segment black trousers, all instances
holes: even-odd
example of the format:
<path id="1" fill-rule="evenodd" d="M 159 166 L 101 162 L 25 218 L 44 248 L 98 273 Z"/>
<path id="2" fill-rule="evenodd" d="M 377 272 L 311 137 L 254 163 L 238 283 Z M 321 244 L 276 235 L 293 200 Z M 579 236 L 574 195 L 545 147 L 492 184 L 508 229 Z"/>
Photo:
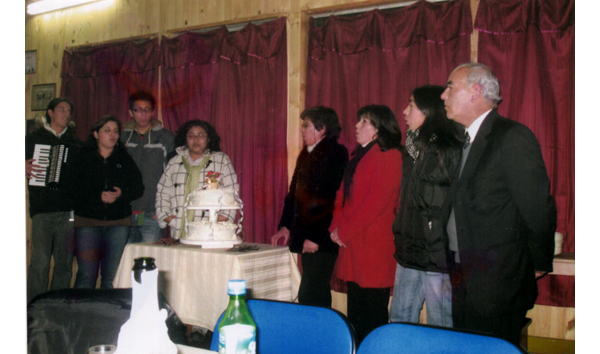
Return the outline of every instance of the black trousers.
<path id="1" fill-rule="evenodd" d="M 452 287 L 452 306 L 453 328 L 458 329 L 480 332 L 504 339 L 520 347 L 520 339 L 521 331 L 527 311 L 525 310 L 517 310 L 491 317 L 487 316 L 481 316 L 470 300 L 464 279 L 463 267 L 459 264 L 454 264 L 451 269 L 450 275 Z"/>
<path id="2" fill-rule="evenodd" d="M 388 306 L 390 298 L 390 294 L 391 288 L 366 288 L 360 287 L 356 282 L 347 282 L 347 306 L 348 318 L 355 330 L 357 347 L 370 332 L 379 327 L 388 323 L 389 315 Z"/>
<path id="3" fill-rule="evenodd" d="M 336 261 L 337 257 L 337 253 L 315 253 L 301 253 L 302 271 L 302 275 L 299 289 L 298 298 L 300 304 L 325 307 L 331 307 L 332 300 L 330 282 Z"/>

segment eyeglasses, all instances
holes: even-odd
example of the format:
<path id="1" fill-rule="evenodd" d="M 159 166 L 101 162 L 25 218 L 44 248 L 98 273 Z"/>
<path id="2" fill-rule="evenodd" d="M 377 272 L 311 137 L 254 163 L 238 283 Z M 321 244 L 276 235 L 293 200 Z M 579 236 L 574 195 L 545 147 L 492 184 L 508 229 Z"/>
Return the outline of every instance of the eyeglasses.
<path id="1" fill-rule="evenodd" d="M 141 108 L 137 107 L 132 109 L 133 111 L 134 112 L 140 114 L 144 114 L 144 113 L 148 114 L 153 112 L 153 108 Z"/>
<path id="2" fill-rule="evenodd" d="M 70 111 L 72 110 L 68 108 L 58 107 L 54 110 L 57 110 L 61 112 L 68 113 L 72 112 Z"/>
<path id="3" fill-rule="evenodd" d="M 303 123 L 301 126 L 301 128 L 306 129 L 310 129 L 308 128 L 314 127 L 314 125 L 309 123 Z"/>
<path id="4" fill-rule="evenodd" d="M 188 140 L 200 139 L 201 140 L 207 138 L 207 136 L 208 135 L 200 133 L 202 134 L 196 134 L 198 135 L 192 134 L 187 134 L 186 136 Z"/>

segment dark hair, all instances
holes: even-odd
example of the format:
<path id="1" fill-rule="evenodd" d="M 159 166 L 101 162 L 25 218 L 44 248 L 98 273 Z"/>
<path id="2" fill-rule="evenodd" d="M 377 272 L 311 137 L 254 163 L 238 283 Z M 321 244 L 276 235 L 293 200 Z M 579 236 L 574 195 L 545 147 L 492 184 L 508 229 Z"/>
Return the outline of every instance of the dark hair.
<path id="1" fill-rule="evenodd" d="M 207 133 L 208 137 L 208 143 L 207 147 L 210 151 L 217 152 L 221 151 L 220 146 L 220 141 L 221 139 L 212 125 L 205 121 L 199 120 L 192 120 L 187 122 L 180 126 L 175 137 L 175 146 L 178 147 L 187 145 L 187 133 L 194 127 L 200 127 Z"/>
<path id="2" fill-rule="evenodd" d="M 301 118 L 304 122 L 304 120 L 309 119 L 312 123 L 315 126 L 316 130 L 320 130 L 324 127 L 326 128 L 324 136 L 325 137 L 335 141 L 339 140 L 340 134 L 342 129 L 339 122 L 338 116 L 334 109 L 322 106 L 317 106 L 319 107 L 314 107 L 305 109 L 301 114 Z"/>
<path id="3" fill-rule="evenodd" d="M 73 105 L 69 98 L 63 97 L 59 97 L 51 100 L 48 105 L 44 115 L 45 120 L 47 124 L 50 124 L 50 118 L 47 111 L 49 110 L 54 111 L 54 110 L 60 103 L 65 102 L 70 105 L 71 113 L 73 112 Z"/>
<path id="4" fill-rule="evenodd" d="M 92 127 L 89 134 L 86 142 L 86 146 L 91 149 L 96 150 L 98 149 L 98 139 L 94 136 L 94 132 L 99 133 L 100 129 L 105 126 L 109 122 L 116 122 L 120 136 L 122 127 L 120 120 L 115 117 L 111 115 L 105 115 L 96 121 Z M 123 142 L 118 138 L 115 148 L 125 149 Z"/>
<path id="5" fill-rule="evenodd" d="M 359 109 L 357 113 L 357 117 L 359 121 L 364 116 L 369 119 L 371 123 L 378 131 L 376 135 L 376 139 L 381 151 L 384 151 L 395 148 L 399 150 L 402 150 L 401 143 L 402 135 L 398 123 L 394 114 L 390 108 L 384 105 L 368 105 Z"/>
<path id="6" fill-rule="evenodd" d="M 412 96 L 417 107 L 425 116 L 425 120 L 419 129 L 419 133 L 414 142 L 418 151 L 423 151 L 435 138 L 435 142 L 438 147 L 438 155 L 440 159 L 440 165 L 443 164 L 444 155 L 447 148 L 460 146 L 460 141 L 458 137 L 458 124 L 447 118 L 444 106 L 444 101 L 440 98 L 446 87 L 431 85 L 426 85 L 415 88 L 412 92 Z"/>
<path id="7" fill-rule="evenodd" d="M 139 91 L 132 93 L 129 97 L 129 110 L 133 110 L 134 103 L 137 101 L 146 101 L 150 103 L 152 107 L 152 109 L 154 109 L 156 105 L 156 101 L 154 97 L 151 93 L 144 91 Z"/>

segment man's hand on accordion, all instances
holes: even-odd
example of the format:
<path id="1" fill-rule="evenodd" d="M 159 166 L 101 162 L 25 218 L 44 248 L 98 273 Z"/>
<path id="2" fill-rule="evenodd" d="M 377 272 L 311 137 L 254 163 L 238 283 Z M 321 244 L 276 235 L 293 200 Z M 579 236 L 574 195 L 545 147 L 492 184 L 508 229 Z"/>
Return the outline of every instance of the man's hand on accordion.
<path id="1" fill-rule="evenodd" d="M 36 160 L 32 158 L 27 160 L 26 161 L 26 176 L 29 180 L 30 179 L 34 177 L 37 177 L 37 173 L 42 172 L 43 172 L 43 168 L 37 164 L 33 164 L 33 160 L 34 162 Z"/>
<path id="2" fill-rule="evenodd" d="M 112 203 L 121 196 L 121 189 L 116 186 L 112 188 L 115 190 L 114 192 L 110 191 L 103 191 L 101 195 L 101 198 L 102 202 L 110 204 Z"/>

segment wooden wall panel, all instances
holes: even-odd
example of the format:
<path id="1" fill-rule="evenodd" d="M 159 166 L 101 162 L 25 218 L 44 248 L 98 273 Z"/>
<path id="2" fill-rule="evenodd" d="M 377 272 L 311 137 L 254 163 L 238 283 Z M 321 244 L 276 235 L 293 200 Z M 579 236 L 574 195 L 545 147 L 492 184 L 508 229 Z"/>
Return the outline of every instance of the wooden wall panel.
<path id="1" fill-rule="evenodd" d="M 532 322 L 528 330 L 530 336 L 562 339 L 571 340 L 575 340 L 575 308 L 566 308 L 537 305 L 527 313 L 527 317 L 532 318 Z"/>

